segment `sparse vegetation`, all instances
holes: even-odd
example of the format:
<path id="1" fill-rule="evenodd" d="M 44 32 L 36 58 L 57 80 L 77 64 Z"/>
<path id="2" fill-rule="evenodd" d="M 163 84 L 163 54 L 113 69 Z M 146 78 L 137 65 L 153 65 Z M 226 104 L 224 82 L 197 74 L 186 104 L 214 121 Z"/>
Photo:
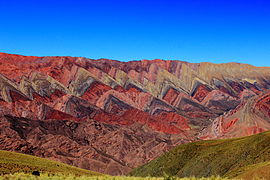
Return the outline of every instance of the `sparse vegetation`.
<path id="1" fill-rule="evenodd" d="M 242 177 L 245 179 L 251 179 L 258 177 L 268 179 L 270 178 L 270 132 L 265 132 L 259 134 L 247 137 L 222 140 L 201 141 L 177 146 L 177 147 L 145 165 L 134 170 L 130 175 L 146 177 L 147 176 L 161 176 L 164 174 L 171 176 L 185 177 L 194 176 L 198 177 L 219 176 L 232 178 L 237 177 Z"/>
<path id="2" fill-rule="evenodd" d="M 164 177 L 140 177 L 118 176 L 110 176 L 82 169 L 64 164 L 58 162 L 23 154 L 12 152 L 4 151 L 0 150 L 0 180 L 180 180 L 180 178 L 168 176 Z M 210 178 L 204 178 L 198 179 L 201 180 L 223 180 L 223 178 L 217 177 L 212 177 Z M 197 178 L 192 177 L 190 178 L 181 178 L 181 180 L 198 180 Z"/>
<path id="3" fill-rule="evenodd" d="M 62 163 L 46 159 L 28 155 L 12 152 L 4 151 L 0 150 L 0 174 L 4 175 L 5 174 L 11 174 L 19 172 L 28 173 L 32 174 L 35 170 L 41 173 L 46 173 L 55 174 L 60 173 L 64 175 L 87 175 L 87 176 L 91 175 L 95 176 L 102 175 L 102 174 L 95 172 L 90 171 L 72 166 Z"/>
<path id="4" fill-rule="evenodd" d="M 17 174 L 0 176 L 0 180 L 229 180 L 227 179 L 218 177 L 202 178 L 193 178 L 195 177 L 187 178 L 177 178 L 169 177 L 171 178 L 165 177 L 166 178 L 161 177 L 157 178 L 153 177 L 143 177 L 145 178 L 140 177 L 136 177 L 118 176 L 79 176 L 81 177 L 70 175 L 53 175 L 53 176 L 49 174 L 41 174 L 41 176 L 36 176 L 29 174 L 19 173 L 15 173 Z"/>
<path id="5" fill-rule="evenodd" d="M 261 179 L 270 179 L 270 132 L 263 133 L 247 137 L 222 140 L 218 140 L 202 141 L 181 145 L 175 148 L 169 152 L 141 167 L 136 169 L 128 176 L 110 176 L 82 169 L 46 159 L 28 155 L 0 150 L 0 180 L 49 180 L 51 179 L 56 180 L 116 180 L 222 180 L 232 178 L 248 180 Z"/>

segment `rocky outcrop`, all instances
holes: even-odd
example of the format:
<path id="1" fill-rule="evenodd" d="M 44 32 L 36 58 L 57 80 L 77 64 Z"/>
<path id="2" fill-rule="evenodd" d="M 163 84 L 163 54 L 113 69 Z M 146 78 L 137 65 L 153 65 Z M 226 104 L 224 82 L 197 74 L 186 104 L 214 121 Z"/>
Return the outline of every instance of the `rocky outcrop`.
<path id="1" fill-rule="evenodd" d="M 257 133 L 270 129 L 270 114 L 268 89 L 270 85 L 270 68 L 261 68 L 243 64 L 232 63 L 222 64 L 200 63 L 196 64 L 179 61 L 165 61 L 161 60 L 122 62 L 104 59 L 95 60 L 79 57 L 35 57 L 15 55 L 0 53 L 0 149 L 22 152 L 56 160 L 80 167 L 114 175 L 126 174 L 133 168 L 148 162 L 176 145 L 202 139 L 211 139 L 243 136 Z"/>

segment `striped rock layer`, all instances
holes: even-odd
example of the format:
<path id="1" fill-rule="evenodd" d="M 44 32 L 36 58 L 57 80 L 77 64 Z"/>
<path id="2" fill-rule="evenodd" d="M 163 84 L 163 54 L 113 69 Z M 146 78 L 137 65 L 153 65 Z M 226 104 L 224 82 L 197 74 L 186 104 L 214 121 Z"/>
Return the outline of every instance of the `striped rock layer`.
<path id="1" fill-rule="evenodd" d="M 148 60 L 124 62 L 105 59 L 94 60 L 80 57 L 39 57 L 15 55 L 0 53 L 0 149 L 22 152 L 59 161 L 87 169 L 115 175 L 126 174 L 134 168 L 146 163 L 179 144 L 195 141 L 201 139 L 215 139 L 245 136 L 265 131 L 270 129 L 270 95 L 268 91 L 270 87 L 270 67 L 255 67 L 250 65 L 235 63 L 222 64 L 202 63 L 189 63 L 180 61 Z"/>

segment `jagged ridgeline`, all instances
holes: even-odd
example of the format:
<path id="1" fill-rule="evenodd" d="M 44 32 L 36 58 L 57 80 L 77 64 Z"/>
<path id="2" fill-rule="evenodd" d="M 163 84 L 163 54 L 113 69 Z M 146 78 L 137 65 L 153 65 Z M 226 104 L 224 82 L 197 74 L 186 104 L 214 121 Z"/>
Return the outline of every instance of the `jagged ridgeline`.
<path id="1" fill-rule="evenodd" d="M 220 139 L 245 136 L 265 131 L 270 129 L 269 96 L 268 91 L 270 84 L 270 68 L 262 68 L 244 64 L 233 63 L 223 64 L 199 63 L 191 63 L 179 61 L 147 60 L 126 62 L 104 59 L 95 60 L 79 57 L 42 57 L 24 56 L 1 53 L 0 58 L 0 149 L 25 153 L 41 157 L 50 158 L 82 168 L 113 175 L 121 175 L 129 173 L 132 169 L 140 166 L 156 158 L 165 152 L 178 145 L 204 139 Z"/>

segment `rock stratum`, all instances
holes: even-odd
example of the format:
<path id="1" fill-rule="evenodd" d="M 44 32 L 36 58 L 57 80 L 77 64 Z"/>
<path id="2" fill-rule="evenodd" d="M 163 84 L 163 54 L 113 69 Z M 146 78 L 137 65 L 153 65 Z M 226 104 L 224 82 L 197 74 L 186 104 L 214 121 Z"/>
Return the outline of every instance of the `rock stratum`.
<path id="1" fill-rule="evenodd" d="M 0 53 L 0 149 L 19 152 L 55 160 L 86 169 L 114 175 L 128 174 L 132 169 L 142 165 L 156 158 L 176 145 L 206 139 L 220 139 L 246 136 L 270 130 L 270 67 L 255 67 L 250 65 L 235 63 L 222 64 L 202 63 L 191 63 L 179 61 L 150 60 L 123 62 L 105 59 L 94 60 L 80 57 L 43 57 L 25 56 Z"/>

